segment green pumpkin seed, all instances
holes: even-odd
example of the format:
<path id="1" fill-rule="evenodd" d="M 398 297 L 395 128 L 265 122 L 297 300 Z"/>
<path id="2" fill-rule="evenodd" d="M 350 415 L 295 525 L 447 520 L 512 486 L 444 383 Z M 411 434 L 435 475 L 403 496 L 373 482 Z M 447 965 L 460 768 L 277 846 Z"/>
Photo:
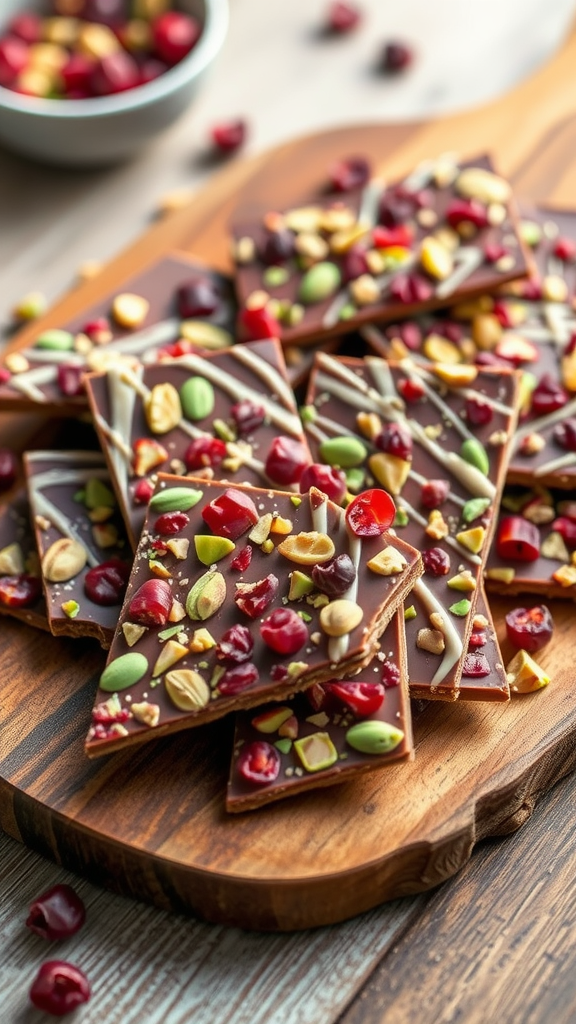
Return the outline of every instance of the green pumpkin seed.
<path id="1" fill-rule="evenodd" d="M 380 755 L 387 754 L 400 744 L 404 737 L 403 731 L 386 722 L 374 721 L 364 721 L 356 724 L 346 731 L 346 742 L 356 750 L 363 753 Z"/>
<path id="2" fill-rule="evenodd" d="M 474 498 L 467 501 L 463 507 L 462 516 L 465 523 L 470 523 L 479 517 L 490 507 L 491 501 L 489 498 Z"/>
<path id="3" fill-rule="evenodd" d="M 47 350 L 64 351 L 69 351 L 73 349 L 74 345 L 74 335 L 67 331 L 55 328 L 46 331 L 39 335 L 34 344 L 34 347 Z"/>
<path id="4" fill-rule="evenodd" d="M 299 290 L 299 301 L 305 304 L 311 304 L 323 301 L 335 293 L 341 284 L 341 276 L 339 268 L 333 263 L 327 261 L 314 264 L 302 277 Z"/>
<path id="5" fill-rule="evenodd" d="M 213 411 L 215 403 L 215 395 L 213 386 L 206 378 L 198 376 L 192 376 L 182 386 L 180 390 L 180 399 L 184 414 L 188 419 L 198 421 L 210 416 Z"/>
<path id="6" fill-rule="evenodd" d="M 91 478 L 87 481 L 83 497 L 84 503 L 88 509 L 92 509 L 104 507 L 113 508 L 116 506 L 116 499 L 112 492 L 102 481 L 97 478 Z"/>
<path id="7" fill-rule="evenodd" d="M 106 667 L 100 678 L 99 687 L 106 692 L 118 692 L 133 686 L 145 675 L 149 668 L 148 659 L 142 654 L 138 652 L 130 652 L 117 658 Z"/>
<path id="8" fill-rule="evenodd" d="M 338 466 L 346 469 L 359 466 L 364 462 L 368 454 L 366 447 L 361 441 L 354 437 L 343 436 L 329 439 L 321 443 L 319 450 L 321 461 L 333 466 Z"/>
<path id="9" fill-rule="evenodd" d="M 195 506 L 203 498 L 203 492 L 198 490 L 186 487 L 173 487 L 160 490 L 150 498 L 149 506 L 153 511 L 161 513 L 175 511 L 186 511 Z"/>
<path id="10" fill-rule="evenodd" d="M 488 477 L 490 469 L 490 464 L 487 452 L 481 443 L 475 438 L 471 438 L 464 441 L 461 448 L 460 454 L 463 459 L 482 473 Z"/>
<path id="11" fill-rule="evenodd" d="M 210 566 L 232 552 L 235 548 L 234 542 L 227 538 L 207 534 L 206 536 L 202 534 L 194 536 L 194 543 L 198 559 L 205 565 Z"/>
<path id="12" fill-rule="evenodd" d="M 471 602 L 467 599 L 463 599 L 449 607 L 450 612 L 455 615 L 461 617 L 465 617 L 469 613 L 471 606 Z"/>

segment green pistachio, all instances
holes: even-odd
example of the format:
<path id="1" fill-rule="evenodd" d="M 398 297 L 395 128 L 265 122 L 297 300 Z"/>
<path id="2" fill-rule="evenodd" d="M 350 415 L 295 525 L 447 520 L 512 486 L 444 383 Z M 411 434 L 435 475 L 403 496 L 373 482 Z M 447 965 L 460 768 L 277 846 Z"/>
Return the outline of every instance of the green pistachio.
<path id="1" fill-rule="evenodd" d="M 368 452 L 364 444 L 357 438 L 350 436 L 343 436 L 330 438 L 321 443 L 319 450 L 320 460 L 332 466 L 338 466 L 345 469 L 359 466 L 367 459 Z"/>
<path id="2" fill-rule="evenodd" d="M 455 615 L 461 617 L 465 617 L 469 613 L 471 606 L 471 602 L 467 599 L 463 599 L 449 607 L 450 612 Z"/>
<path id="3" fill-rule="evenodd" d="M 313 265 L 302 277 L 300 285 L 298 299 L 305 304 L 312 304 L 320 302 L 328 298 L 336 292 L 340 285 L 341 279 L 340 271 L 336 264 L 325 261 Z"/>
<path id="4" fill-rule="evenodd" d="M 381 755 L 389 753 L 401 743 L 404 737 L 403 731 L 388 723 L 375 720 L 368 720 L 357 723 L 346 731 L 346 740 L 349 745 L 361 753 Z"/>
<path id="5" fill-rule="evenodd" d="M 194 543 L 198 559 L 205 565 L 210 566 L 232 552 L 235 548 L 234 542 L 227 538 L 213 535 L 201 535 L 194 536 Z"/>
<path id="6" fill-rule="evenodd" d="M 116 500 L 112 491 L 102 481 L 97 478 L 90 478 L 86 484 L 83 499 L 84 503 L 88 509 L 103 508 L 101 507 L 112 508 L 116 507 Z"/>
<path id="7" fill-rule="evenodd" d="M 138 652 L 129 652 L 113 660 L 104 670 L 100 678 L 99 685 L 104 692 L 118 692 L 133 686 L 145 675 L 149 668 L 148 659 L 142 654 Z"/>
<path id="8" fill-rule="evenodd" d="M 173 511 L 186 511 L 195 506 L 203 498 L 203 492 L 195 489 L 182 486 L 162 489 L 152 496 L 149 503 L 149 507 L 155 512 L 163 513 Z"/>
<path id="9" fill-rule="evenodd" d="M 469 438 L 464 441 L 461 448 L 460 454 L 463 459 L 482 473 L 488 477 L 490 469 L 490 462 L 486 451 L 483 445 L 475 438 Z"/>
<path id="10" fill-rule="evenodd" d="M 490 498 L 474 498 L 468 500 L 463 507 L 462 516 L 465 523 L 470 523 L 481 516 L 490 506 L 491 502 Z"/>
<path id="11" fill-rule="evenodd" d="M 414 605 L 412 605 L 404 609 L 404 617 L 405 621 L 410 621 L 417 617 L 417 611 Z"/>
<path id="12" fill-rule="evenodd" d="M 55 328 L 45 331 L 37 337 L 34 343 L 34 347 L 40 349 L 58 351 L 71 351 L 74 347 L 74 335 L 67 331 Z"/>
<path id="13" fill-rule="evenodd" d="M 189 420 L 199 421 L 211 415 L 214 409 L 215 401 L 215 394 L 213 385 L 206 378 L 199 376 L 192 376 L 180 387 L 180 400 L 184 414 Z"/>

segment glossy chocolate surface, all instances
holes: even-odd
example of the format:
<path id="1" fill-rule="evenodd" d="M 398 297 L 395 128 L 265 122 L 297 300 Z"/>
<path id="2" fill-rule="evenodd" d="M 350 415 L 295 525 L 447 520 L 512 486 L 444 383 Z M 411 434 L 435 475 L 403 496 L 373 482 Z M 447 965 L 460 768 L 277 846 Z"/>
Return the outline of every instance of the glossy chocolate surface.
<path id="1" fill-rule="evenodd" d="M 30 509 L 27 492 L 24 488 L 8 500 L 4 500 L 0 509 L 0 554 L 13 545 L 18 545 L 25 573 L 36 577 L 40 584 L 40 574 L 34 534 L 30 522 Z M 45 597 L 40 589 L 40 596 L 30 604 L 24 607 L 17 607 L 7 598 L 3 599 L 0 593 L 0 613 L 16 618 L 34 627 L 49 631 Z M 8 576 L 15 575 L 12 573 L 0 573 L 0 582 Z"/>

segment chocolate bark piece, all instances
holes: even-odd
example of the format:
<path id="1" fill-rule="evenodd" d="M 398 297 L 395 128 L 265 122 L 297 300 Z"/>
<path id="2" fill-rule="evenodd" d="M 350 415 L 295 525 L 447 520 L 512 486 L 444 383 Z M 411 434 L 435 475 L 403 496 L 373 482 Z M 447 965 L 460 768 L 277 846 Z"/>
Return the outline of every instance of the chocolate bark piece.
<path id="1" fill-rule="evenodd" d="M 392 764 L 413 759 L 414 754 L 406 669 L 406 647 L 402 612 L 397 612 L 381 637 L 381 650 L 373 661 L 353 683 L 379 684 L 384 697 L 381 707 L 366 716 L 356 713 L 328 688 L 316 687 L 312 698 L 304 693 L 280 704 L 268 704 L 260 708 L 236 714 L 233 753 L 226 798 L 226 809 L 233 813 L 255 809 L 268 803 L 312 789 L 349 781 L 363 773 L 380 770 Z M 240 771 L 242 760 L 251 754 L 268 756 L 277 773 L 276 778 L 259 782 L 251 781 Z M 354 737 L 354 728 L 362 722 L 360 745 L 370 748 L 372 752 L 357 749 L 358 739 Z"/>
<path id="2" fill-rule="evenodd" d="M 283 343 L 307 343 L 375 321 L 388 321 L 438 307 L 494 288 L 527 274 L 527 255 L 517 232 L 514 206 L 509 184 L 493 172 L 488 156 L 460 163 L 444 158 L 426 161 L 390 188 L 374 179 L 364 189 L 342 194 L 312 196 L 308 202 L 282 212 L 267 212 L 257 221 L 238 211 L 233 225 L 236 290 L 240 307 L 240 323 L 249 332 L 252 320 L 274 323 Z M 265 316 L 253 311 L 265 310 Z"/>
<path id="3" fill-rule="evenodd" d="M 199 349 L 232 344 L 236 310 L 230 279 L 183 253 L 164 257 L 127 281 L 118 284 L 114 291 L 55 330 L 44 331 L 32 346 L 12 350 L 4 355 L 0 364 L 0 408 L 9 410 L 42 409 L 62 415 L 74 415 L 86 408 L 87 402 L 81 382 L 84 372 L 104 370 L 110 360 L 120 359 L 131 365 L 154 358 L 163 350 L 165 358 L 188 348 Z M 177 291 L 194 281 L 204 282 L 202 311 L 193 316 L 181 315 Z M 117 309 L 117 300 L 123 294 L 145 300 L 140 320 L 138 309 L 133 326 L 128 326 L 131 309 Z M 211 302 L 215 308 L 210 312 Z"/>
<path id="4" fill-rule="evenodd" d="M 45 600 L 42 588 L 39 564 L 33 530 L 30 523 L 30 509 L 26 489 L 21 489 L 12 498 L 5 501 L 0 509 L 0 613 L 16 618 L 34 627 L 49 631 Z"/>
<path id="5" fill-rule="evenodd" d="M 102 452 L 85 451 L 32 451 L 24 455 L 30 507 L 35 534 L 50 631 L 55 635 L 95 637 L 104 649 L 109 648 L 115 630 L 132 562 L 132 556 Z"/>
<path id="6" fill-rule="evenodd" d="M 90 757 L 210 721 L 232 711 L 287 697 L 318 682 L 357 673 L 377 654 L 381 634 L 422 570 L 420 554 L 402 540 L 388 535 L 360 538 L 349 532 L 343 511 L 317 489 L 301 497 L 278 491 L 236 487 L 195 479 L 160 475 L 136 557 L 119 623 L 95 700 L 94 722 L 86 742 Z M 393 576 L 377 576 L 367 563 L 388 546 L 402 562 Z M 261 623 L 274 612 L 287 613 L 292 622 L 281 625 L 275 648 L 261 633 Z M 317 563 L 329 563 L 338 556 L 346 556 L 347 576 L 330 571 L 332 594 L 324 576 L 316 580 Z"/>
<path id="7" fill-rule="evenodd" d="M 276 340 L 264 340 L 204 356 L 190 354 L 169 362 L 155 363 L 136 370 L 114 367 L 105 374 L 86 377 L 86 386 L 95 421 L 133 547 L 137 545 L 145 517 L 147 496 L 142 497 L 144 482 L 155 480 L 158 471 L 199 475 L 259 486 L 297 487 L 297 483 L 273 478 L 267 471 L 267 459 L 279 436 L 288 438 L 290 446 L 298 445 L 299 457 L 305 465 L 310 458 L 292 391 L 287 381 L 282 350 Z"/>
<path id="8" fill-rule="evenodd" d="M 321 355 L 317 359 L 303 416 L 314 460 L 334 462 L 348 455 L 355 462 L 346 471 L 351 489 L 360 490 L 379 485 L 392 494 L 397 506 L 395 525 L 398 535 L 423 552 L 425 573 L 415 586 L 409 603 L 418 603 L 420 613 L 406 624 L 411 684 L 431 699 L 453 700 L 467 695 L 459 689 L 463 660 L 469 640 L 479 584 L 489 548 L 506 467 L 507 455 L 516 420 L 517 375 L 510 371 L 497 372 L 472 367 L 418 366 L 407 360 L 395 365 L 373 356 L 358 360 Z M 486 412 L 484 423 L 471 422 L 470 416 L 480 408 Z M 437 666 L 431 677 L 430 661 Z"/>
<path id="9" fill-rule="evenodd" d="M 510 595 L 529 593 L 542 596 L 576 599 L 576 502 L 572 492 L 537 487 L 530 490 L 516 486 L 507 486 L 504 492 L 494 539 L 486 565 L 486 585 L 489 592 Z M 511 537 L 520 541 L 517 548 L 506 547 L 505 553 L 499 551 L 499 541 Z M 531 554 L 525 546 L 527 542 L 533 550 L 529 560 L 521 555 Z M 520 553 L 520 557 L 512 557 L 511 551 Z"/>

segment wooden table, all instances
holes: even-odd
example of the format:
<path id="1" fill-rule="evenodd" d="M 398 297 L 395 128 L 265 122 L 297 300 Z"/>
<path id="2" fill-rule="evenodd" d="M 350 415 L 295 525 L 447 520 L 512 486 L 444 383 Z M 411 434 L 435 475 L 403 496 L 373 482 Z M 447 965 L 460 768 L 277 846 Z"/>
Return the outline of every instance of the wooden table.
<path id="1" fill-rule="evenodd" d="M 523 829 L 507 839 L 483 844 L 456 878 L 435 892 L 389 904 L 341 925 L 291 935 L 263 935 L 196 923 L 99 891 L 0 834 L 0 1019 L 3 1024 L 31 1024 L 40 1017 L 26 1006 L 26 990 L 38 964 L 46 958 L 65 957 L 83 966 L 93 982 L 94 1000 L 74 1017 L 83 1024 L 186 1024 L 190 1020 L 260 1024 L 348 1024 L 413 1021 L 422 1024 L 454 1021 L 532 1024 L 573 1022 L 576 1014 L 573 871 L 575 782 L 570 776 L 544 797 Z M 308 0 L 292 0 L 288 11 L 271 15 L 266 0 L 236 0 L 230 37 L 216 76 L 191 114 L 139 160 L 114 170 L 77 174 L 43 170 L 7 155 L 0 155 L 0 257 L 2 264 L 0 315 L 5 318 L 15 298 L 35 286 L 54 296 L 72 283 L 76 266 L 85 258 L 107 258 L 143 229 L 161 193 L 171 188 L 200 185 L 210 172 L 202 158 L 205 128 L 217 118 L 244 112 L 254 115 L 253 154 L 301 129 L 419 114 L 490 98 L 491 88 L 478 95 L 484 56 L 480 36 L 469 63 L 475 70 L 463 84 L 449 76 L 445 35 L 420 32 L 420 47 L 437 55 L 399 83 L 381 83 L 366 68 L 387 28 L 377 1 L 369 9 L 370 20 L 355 39 L 318 42 Z M 573 205 L 576 185 L 576 128 L 570 84 L 576 53 L 576 34 L 553 60 L 502 100 L 443 122 L 397 124 L 393 151 L 386 156 L 389 174 L 404 172 L 414 160 L 450 147 L 472 154 L 488 146 L 528 197 Z M 40 892 L 63 879 L 72 882 L 88 904 L 89 922 L 80 935 L 62 945 L 47 946 L 23 928 L 27 904 Z M 535 63 L 535 51 L 517 44 L 514 67 L 516 76 Z M 509 62 L 494 63 L 500 89 L 511 84 Z M 274 73 L 279 100 L 265 98 L 264 76 Z M 300 69 L 290 101 L 285 90 L 296 59 Z M 265 58 L 245 64 L 248 48 L 256 44 Z M 314 80 L 305 75 L 317 63 Z M 442 89 L 433 94 L 443 70 Z"/>

